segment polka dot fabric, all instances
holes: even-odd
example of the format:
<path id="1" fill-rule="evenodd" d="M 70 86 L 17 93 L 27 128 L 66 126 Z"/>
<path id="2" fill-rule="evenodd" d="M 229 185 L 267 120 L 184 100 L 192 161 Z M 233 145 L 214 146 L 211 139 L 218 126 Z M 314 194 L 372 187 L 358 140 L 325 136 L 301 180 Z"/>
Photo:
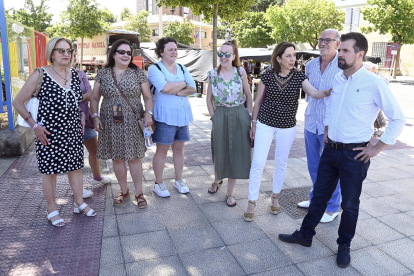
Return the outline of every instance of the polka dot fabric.
<path id="1" fill-rule="evenodd" d="M 259 111 L 258 120 L 262 123 L 272 127 L 281 128 L 293 128 L 296 124 L 296 115 L 298 107 L 298 101 L 300 90 L 302 86 L 302 82 L 307 78 L 303 72 L 294 69 L 285 77 L 281 77 L 279 74 L 279 78 L 286 80 L 293 74 L 293 77 L 289 80 L 287 85 L 281 90 L 274 75 L 273 70 L 267 70 L 261 75 L 261 79 L 267 88 L 264 100 Z"/>
<path id="2" fill-rule="evenodd" d="M 80 88 L 80 82 L 77 72 L 71 69 L 71 82 L 70 89 L 64 88 L 53 79 L 49 75 L 43 68 L 44 74 L 42 86 L 38 96 L 40 102 L 38 113 L 37 122 L 42 124 L 44 128 L 52 134 L 46 136 L 51 144 L 43 145 L 39 142 L 35 142 L 36 148 L 37 161 L 40 172 L 44 174 L 53 174 L 66 172 L 81 169 L 84 165 L 84 159 L 82 129 L 79 112 L 79 103 L 83 97 Z"/>

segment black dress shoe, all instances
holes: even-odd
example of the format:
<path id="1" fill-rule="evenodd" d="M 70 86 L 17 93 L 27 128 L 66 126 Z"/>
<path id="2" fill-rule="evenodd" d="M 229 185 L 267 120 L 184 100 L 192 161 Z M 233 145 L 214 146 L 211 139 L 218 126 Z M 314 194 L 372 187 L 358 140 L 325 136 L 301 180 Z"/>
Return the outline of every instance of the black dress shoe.
<path id="1" fill-rule="evenodd" d="M 296 230 L 293 234 L 279 234 L 279 236 L 278 236 L 281 241 L 289 243 L 294 243 L 299 244 L 303 246 L 310 247 L 312 244 L 312 239 L 306 239 L 302 234 L 300 231 Z"/>
<path id="2" fill-rule="evenodd" d="M 349 266 L 351 261 L 350 252 L 350 247 L 349 247 L 345 245 L 339 245 L 338 249 L 337 260 L 337 265 L 342 268 L 348 267 Z"/>

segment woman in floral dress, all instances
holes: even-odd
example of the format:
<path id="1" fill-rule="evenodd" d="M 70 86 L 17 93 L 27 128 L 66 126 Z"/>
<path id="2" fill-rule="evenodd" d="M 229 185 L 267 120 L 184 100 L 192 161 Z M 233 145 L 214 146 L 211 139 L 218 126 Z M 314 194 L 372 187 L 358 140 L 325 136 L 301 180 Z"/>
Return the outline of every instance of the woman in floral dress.
<path id="1" fill-rule="evenodd" d="M 250 170 L 251 160 L 251 152 L 249 132 L 251 122 L 252 96 L 250 92 L 246 72 L 241 66 L 238 53 L 237 42 L 233 40 L 223 44 L 218 55 L 220 59 L 220 65 L 216 68 L 208 72 L 209 82 L 207 94 L 207 106 L 212 119 L 211 147 L 215 173 L 215 180 L 208 190 L 209 193 L 216 193 L 221 186 L 224 178 L 228 178 L 228 184 L 226 196 L 226 202 L 229 207 L 236 206 L 236 201 L 232 195 L 237 179 L 248 179 Z M 247 110 L 245 107 L 244 102 L 247 102 Z"/>

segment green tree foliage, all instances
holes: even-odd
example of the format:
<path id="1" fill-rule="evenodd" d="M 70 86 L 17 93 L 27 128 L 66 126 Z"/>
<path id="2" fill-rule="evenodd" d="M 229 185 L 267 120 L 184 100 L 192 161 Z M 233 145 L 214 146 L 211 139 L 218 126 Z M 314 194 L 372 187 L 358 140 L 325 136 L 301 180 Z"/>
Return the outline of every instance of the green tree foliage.
<path id="1" fill-rule="evenodd" d="M 164 5 L 168 7 L 179 7 L 179 6 L 191 8 L 193 14 L 197 15 L 204 14 L 204 20 L 209 22 L 213 21 L 213 66 L 216 67 L 217 65 L 217 59 L 215 58 L 217 55 L 217 20 L 219 15 L 221 20 L 232 22 L 239 18 L 243 18 L 244 11 L 248 10 L 254 1 L 255 0 L 213 0 L 209 1 L 191 0 L 157 0 L 158 6 Z"/>
<path id="2" fill-rule="evenodd" d="M 7 11 L 6 15 L 15 20 L 27 26 L 32 27 L 36 30 L 40 32 L 44 32 L 47 28 L 51 26 L 52 14 L 46 11 L 50 8 L 46 4 L 47 0 L 41 0 L 39 5 L 34 5 L 33 0 L 26 0 L 23 8 L 16 10 L 13 8 Z"/>
<path id="3" fill-rule="evenodd" d="M 289 0 L 288 2 L 280 7 L 278 6 L 271 6 L 267 11 L 266 16 L 273 31 L 271 36 L 278 42 L 287 41 L 295 43 L 306 42 L 310 44 L 313 49 L 316 49 L 318 39 L 323 30 L 330 28 L 342 30 L 342 24 L 344 21 L 344 12 L 336 8 L 333 1 L 323 0 L 314 0 L 310 1 L 306 0 Z"/>
<path id="4" fill-rule="evenodd" d="M 57 24 L 60 28 L 59 32 L 63 34 L 63 36 L 74 39 L 81 38 L 80 44 L 80 48 L 81 52 L 80 57 L 80 64 L 82 64 L 83 56 L 83 42 L 84 38 L 91 38 L 108 30 L 110 24 L 103 20 L 102 10 L 98 9 L 98 3 L 94 0 L 70 0 L 69 4 L 66 11 L 64 11 L 61 15 L 62 22 Z"/>
<path id="5" fill-rule="evenodd" d="M 142 10 L 134 16 L 129 17 L 124 29 L 134 31 L 140 33 L 140 40 L 143 42 L 149 42 L 150 40 L 151 34 L 151 30 L 149 26 L 148 21 L 149 12 L 145 10 Z"/>
<path id="6" fill-rule="evenodd" d="M 233 24 L 234 30 L 235 35 L 238 41 L 240 47 L 265 47 L 268 45 L 274 44 L 275 40 L 271 36 L 272 30 L 270 26 L 269 26 L 265 17 L 265 13 L 261 12 L 246 12 L 243 20 L 237 21 Z"/>
<path id="7" fill-rule="evenodd" d="M 251 11 L 254 12 L 266 12 L 267 8 L 272 5 L 281 5 L 282 1 L 283 0 L 256 0 L 250 8 Z"/>
<path id="8" fill-rule="evenodd" d="M 362 12 L 364 19 L 371 23 L 371 26 L 361 28 L 362 32 L 367 33 L 377 31 L 381 34 L 389 33 L 392 37 L 392 42 L 400 43 L 400 46 L 407 44 L 414 44 L 414 30 L 413 26 L 414 18 L 414 0 L 368 0 L 368 4 L 373 6 L 362 9 Z M 393 77 L 395 80 L 396 74 L 397 62 L 394 64 Z M 396 61 L 400 59 L 400 55 L 401 47 L 397 51 Z"/>
<path id="9" fill-rule="evenodd" d="M 130 10 L 126 7 L 123 7 L 125 8 L 121 11 L 120 16 L 120 21 L 124 21 L 128 20 L 128 18 L 133 16 Z M 148 0 L 151 1 L 153 0 Z"/>
<path id="10" fill-rule="evenodd" d="M 189 45 L 194 42 L 193 31 L 194 33 L 194 25 L 191 21 L 184 19 L 183 20 L 182 22 L 176 21 L 170 21 L 166 28 L 163 29 L 164 36 L 167 37 L 171 37 L 175 39 L 180 43 L 187 45 Z"/>
<path id="11" fill-rule="evenodd" d="M 101 8 L 102 15 L 102 19 L 103 21 L 111 24 L 111 23 L 115 23 L 117 20 L 116 16 L 109 10 L 105 7 L 102 10 Z"/>

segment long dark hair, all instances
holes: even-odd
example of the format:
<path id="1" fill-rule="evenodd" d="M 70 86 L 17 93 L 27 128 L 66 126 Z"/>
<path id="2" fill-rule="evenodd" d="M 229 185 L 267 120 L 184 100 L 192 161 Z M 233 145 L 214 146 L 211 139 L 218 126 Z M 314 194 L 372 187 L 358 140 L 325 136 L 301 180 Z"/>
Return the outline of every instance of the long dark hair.
<path id="1" fill-rule="evenodd" d="M 108 57 L 106 65 L 105 64 L 104 68 L 111 68 L 115 66 L 115 63 L 114 56 L 116 53 L 116 52 L 121 45 L 128 45 L 130 48 L 131 52 L 133 52 L 133 49 L 129 41 L 124 39 L 119 39 L 113 43 L 111 48 L 108 54 Z M 133 57 L 131 56 L 130 62 L 128 65 L 129 68 L 133 69 L 137 69 L 139 67 L 133 63 Z"/>
<path id="2" fill-rule="evenodd" d="M 281 67 L 277 60 L 277 56 L 281 58 L 286 49 L 290 47 L 294 47 L 292 48 L 295 49 L 295 45 L 291 43 L 287 42 L 280 42 L 275 48 L 272 54 L 271 60 L 273 71 L 279 73 L 281 72 Z"/>
<path id="3" fill-rule="evenodd" d="M 222 44 L 222 46 L 227 45 L 232 47 L 233 49 L 233 54 L 235 55 L 235 59 L 232 62 L 232 66 L 236 67 L 237 72 L 240 77 L 241 77 L 241 75 L 239 71 L 239 67 L 241 66 L 240 58 L 239 57 L 237 41 L 234 39 L 230 41 L 226 41 L 226 42 Z M 217 75 L 219 75 L 222 67 L 220 63 L 217 70 Z"/>

